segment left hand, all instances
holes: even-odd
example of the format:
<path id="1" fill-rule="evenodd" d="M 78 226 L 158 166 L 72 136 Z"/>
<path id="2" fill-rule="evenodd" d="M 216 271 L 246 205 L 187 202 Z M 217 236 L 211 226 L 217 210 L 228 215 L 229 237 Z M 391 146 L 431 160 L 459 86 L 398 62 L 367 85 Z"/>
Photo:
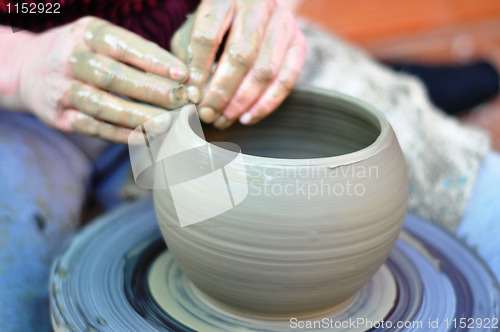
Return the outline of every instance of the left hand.
<path id="1" fill-rule="evenodd" d="M 296 23 L 293 14 L 285 7 L 274 0 L 203 0 L 197 10 L 175 34 L 171 44 L 173 54 L 186 62 L 190 73 L 187 91 L 192 102 L 199 103 L 199 115 L 204 122 L 213 123 L 218 129 L 225 129 L 238 119 L 244 124 L 254 124 L 268 115 L 279 106 L 290 92 L 296 81 L 305 60 L 306 46 L 305 38 Z M 228 36 L 225 48 L 210 81 L 206 87 L 211 74 L 217 52 L 227 32 Z"/>
<path id="2" fill-rule="evenodd" d="M 10 85 L 11 93 L 18 101 L 18 109 L 27 110 L 51 127 L 66 132 L 79 132 L 111 141 L 126 144 L 135 128 L 150 120 L 150 131 L 159 134 L 168 130 L 171 120 L 166 110 L 177 109 L 187 102 L 188 98 L 182 83 L 187 77 L 187 69 L 182 61 L 153 43 L 127 30 L 95 17 L 84 17 L 74 22 L 37 34 L 24 34 L 25 40 L 14 52 L 14 56 L 0 70 L 3 76 L 9 76 L 9 68 L 19 68 L 11 75 L 16 78 Z M 139 143 L 144 138 L 140 134 Z"/>

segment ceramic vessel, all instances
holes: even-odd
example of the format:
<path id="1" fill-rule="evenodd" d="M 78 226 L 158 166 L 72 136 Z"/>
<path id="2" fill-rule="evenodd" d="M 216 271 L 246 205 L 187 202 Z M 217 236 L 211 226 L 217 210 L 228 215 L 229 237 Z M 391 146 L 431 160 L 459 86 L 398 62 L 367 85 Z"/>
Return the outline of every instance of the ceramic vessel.
<path id="1" fill-rule="evenodd" d="M 198 289 L 218 305 L 250 316 L 301 317 L 332 309 L 353 297 L 360 288 L 365 285 L 385 261 L 398 236 L 406 214 L 408 185 L 404 158 L 392 128 L 381 113 L 363 102 L 336 92 L 314 89 L 295 90 L 275 113 L 257 125 L 245 127 L 237 125 L 225 131 L 207 135 L 207 140 L 229 141 L 238 144 L 242 150 L 242 164 L 225 166 L 227 174 L 246 174 L 246 181 L 228 181 L 232 187 L 248 186 L 248 195 L 237 206 L 208 220 L 184 227 L 180 227 L 170 190 L 154 190 L 154 205 L 162 234 L 178 265 Z M 192 131 L 190 120 L 195 116 L 194 109 L 183 111 L 170 130 L 170 143 L 184 151 L 206 142 Z M 193 186 L 193 195 L 212 201 L 211 187 Z M 203 155 L 199 160 L 190 160 L 190 168 L 205 159 Z M 216 158 L 223 150 L 211 150 L 211 158 Z M 181 178 L 186 170 L 178 167 L 175 171 Z M 197 210 L 194 203 L 190 209 Z"/>

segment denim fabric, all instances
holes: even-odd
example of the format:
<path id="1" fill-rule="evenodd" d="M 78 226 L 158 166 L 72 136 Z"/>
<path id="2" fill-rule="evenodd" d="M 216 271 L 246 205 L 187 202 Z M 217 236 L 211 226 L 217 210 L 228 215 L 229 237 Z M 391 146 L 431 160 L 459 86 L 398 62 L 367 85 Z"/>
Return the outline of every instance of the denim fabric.
<path id="1" fill-rule="evenodd" d="M 48 301 L 48 285 L 49 269 L 52 261 L 64 243 L 78 227 L 82 205 L 85 199 L 93 164 L 80 149 L 63 135 L 47 127 L 30 115 L 0 111 L 0 328 L 3 332 L 18 331 L 51 331 Z"/>
<path id="2" fill-rule="evenodd" d="M 464 216 L 457 231 L 457 236 L 462 239 L 470 247 L 487 263 L 500 282 L 500 154 L 496 152 L 491 152 L 483 162 Z"/>

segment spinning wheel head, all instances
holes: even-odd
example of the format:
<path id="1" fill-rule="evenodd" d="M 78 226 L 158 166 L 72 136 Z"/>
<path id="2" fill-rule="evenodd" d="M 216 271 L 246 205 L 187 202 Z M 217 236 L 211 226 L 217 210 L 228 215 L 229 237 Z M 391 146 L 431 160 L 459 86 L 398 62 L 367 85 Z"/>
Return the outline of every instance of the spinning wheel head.
<path id="1" fill-rule="evenodd" d="M 404 331 L 425 331 L 433 321 L 450 322 L 455 318 L 500 318 L 500 298 L 498 284 L 484 264 L 458 241 L 442 230 L 413 216 L 408 216 L 404 230 L 385 264 L 356 295 L 341 305 L 317 316 L 298 319 L 292 317 L 272 319 L 246 316 L 218 304 L 195 288 L 177 267 L 159 234 L 151 201 L 145 200 L 124 207 L 90 225 L 77 235 L 54 265 L 51 278 L 51 307 L 54 329 L 58 331 L 88 331 L 93 329 L 101 331 L 229 331 L 294 331 L 304 326 L 304 331 L 325 330 L 326 325 L 314 327 L 310 324 L 330 324 L 336 331 L 369 330 L 372 325 L 375 331 L 386 330 L 389 324 Z M 442 331 L 457 331 L 453 326 L 439 326 Z M 497 330 L 491 323 L 489 328 L 480 331 Z M 386 322 L 382 329 L 381 321 Z"/>

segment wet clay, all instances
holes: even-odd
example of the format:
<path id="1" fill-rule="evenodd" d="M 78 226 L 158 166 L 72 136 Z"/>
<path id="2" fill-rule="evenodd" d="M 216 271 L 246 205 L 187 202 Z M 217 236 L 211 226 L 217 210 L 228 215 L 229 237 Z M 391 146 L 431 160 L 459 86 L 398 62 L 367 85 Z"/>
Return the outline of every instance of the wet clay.
<path id="1" fill-rule="evenodd" d="M 184 64 L 174 56 L 156 44 L 140 37 L 123 28 L 110 24 L 104 20 L 95 19 L 89 24 L 84 36 L 87 43 L 92 49 L 98 53 L 105 54 L 115 59 L 143 69 L 147 72 L 150 72 L 163 77 L 167 77 L 178 82 L 183 82 L 187 77 L 187 70 Z"/>
<path id="2" fill-rule="evenodd" d="M 73 73 L 76 77 L 97 87 L 130 97 L 139 100 L 170 109 L 174 109 L 184 105 L 187 101 L 187 97 L 184 91 L 183 87 L 165 78 L 149 73 L 145 73 L 118 62 L 106 56 L 82 51 L 73 55 L 72 60 L 72 69 Z"/>
<path id="3" fill-rule="evenodd" d="M 242 148 L 244 164 L 229 164 L 224 168 L 227 174 L 246 174 L 246 183 L 229 179 L 229 188 L 248 185 L 248 195 L 240 204 L 223 213 L 204 221 L 181 228 L 175 211 L 185 208 L 197 211 L 192 199 L 201 195 L 214 204 L 218 202 L 210 187 L 196 186 L 192 194 L 174 205 L 169 190 L 154 190 L 154 202 L 158 221 L 164 238 L 179 267 L 201 292 L 223 305 L 251 316 L 291 317 L 312 315 L 346 301 L 368 282 L 383 263 L 397 239 L 406 213 L 408 185 L 404 158 L 392 129 L 381 113 L 358 100 L 328 90 L 296 90 L 277 111 L 256 126 L 236 126 L 206 138 L 236 143 Z M 191 130 L 190 119 L 194 114 L 192 110 L 182 113 L 169 131 L 176 149 L 184 152 L 205 142 Z M 180 178 L 186 176 L 185 169 L 177 168 L 173 171 Z M 210 158 L 219 159 L 218 151 L 214 150 Z"/>
<path id="4" fill-rule="evenodd" d="M 46 124 L 64 132 L 72 132 L 76 131 L 115 142 L 126 143 L 131 131 L 145 121 L 149 121 L 167 109 L 176 109 L 186 104 L 188 100 L 187 93 L 182 84 L 187 78 L 188 72 L 183 62 L 158 46 L 131 32 L 100 19 L 91 17 L 85 17 L 70 23 L 36 35 L 24 31 L 14 34 L 5 32 L 11 28 L 0 28 L 1 37 L 12 47 L 6 54 L 4 74 L 0 80 L 0 91 L 4 96 L 0 101 L 0 106 L 7 109 L 30 111 Z M 162 132 L 168 129 L 169 122 L 153 120 L 152 124 L 156 123 L 154 131 Z M 162 109 L 133 102 L 134 101 L 155 105 Z M 33 49 L 39 55 L 34 58 Z M 32 79 L 21 79 L 28 76 Z"/>
<path id="5" fill-rule="evenodd" d="M 150 124 L 152 125 L 151 130 L 158 132 L 163 132 L 167 129 L 162 121 L 155 122 L 154 117 L 164 114 L 165 110 L 147 105 L 128 101 L 88 85 L 78 82 L 74 82 L 71 87 L 69 98 L 69 102 L 83 112 L 93 117 L 97 117 L 105 121 L 121 125 L 133 129 L 141 125 L 146 121 L 153 120 Z"/>
<path id="6" fill-rule="evenodd" d="M 190 43 L 187 56 L 189 60 L 188 65 L 190 76 L 188 81 L 188 85 L 195 85 L 200 89 L 208 81 L 218 48 L 226 31 L 230 24 L 235 8 L 234 1 L 212 1 L 202 5 L 198 10 L 193 25 L 193 29 L 190 35 Z"/>
<path id="7" fill-rule="evenodd" d="M 211 107 L 219 114 L 230 101 L 231 97 L 235 94 L 249 70 L 254 66 L 254 63 L 260 51 L 260 45 L 266 30 L 267 25 L 271 15 L 271 6 L 262 6 L 256 7 L 250 7 L 240 10 L 236 15 L 227 40 L 226 47 L 207 90 L 202 106 L 207 106 Z M 283 52 L 286 50 L 276 50 L 276 52 Z M 272 81 L 268 81 L 266 85 Z"/>

